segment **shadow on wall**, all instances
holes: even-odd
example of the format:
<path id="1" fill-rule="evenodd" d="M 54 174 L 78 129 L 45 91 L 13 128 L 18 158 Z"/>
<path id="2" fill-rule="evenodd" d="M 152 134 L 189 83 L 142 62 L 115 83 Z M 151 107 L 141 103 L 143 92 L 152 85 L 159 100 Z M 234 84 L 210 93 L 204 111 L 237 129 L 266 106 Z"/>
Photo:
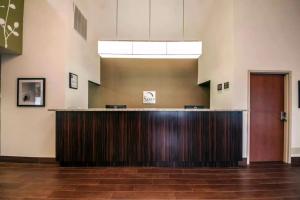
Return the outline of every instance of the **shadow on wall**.
<path id="1" fill-rule="evenodd" d="M 89 85 L 89 108 L 103 108 L 108 104 L 125 104 L 130 108 L 154 107 L 157 108 L 182 108 L 186 105 L 204 105 L 205 107 L 209 107 L 209 97 L 210 91 L 209 87 L 200 87 L 197 85 L 198 69 L 198 61 L 189 59 L 117 59 L 101 59 L 101 86 L 99 87 L 91 82 Z M 143 91 L 156 91 L 156 104 L 143 104 Z"/>

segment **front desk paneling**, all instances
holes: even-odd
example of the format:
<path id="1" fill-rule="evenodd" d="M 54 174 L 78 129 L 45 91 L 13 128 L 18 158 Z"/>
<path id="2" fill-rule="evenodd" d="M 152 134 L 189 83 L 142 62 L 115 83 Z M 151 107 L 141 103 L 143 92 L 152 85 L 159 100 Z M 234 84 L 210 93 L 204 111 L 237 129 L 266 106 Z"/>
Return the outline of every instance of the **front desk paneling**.
<path id="1" fill-rule="evenodd" d="M 236 166 L 242 159 L 242 112 L 200 112 L 176 111 L 172 112 L 168 111 L 115 111 L 111 112 L 99 111 L 92 112 L 58 111 L 56 114 L 56 156 L 58 161 L 63 165 L 71 166 L 75 165 L 98 166 L 172 166 L 176 167 L 211 166 Z"/>

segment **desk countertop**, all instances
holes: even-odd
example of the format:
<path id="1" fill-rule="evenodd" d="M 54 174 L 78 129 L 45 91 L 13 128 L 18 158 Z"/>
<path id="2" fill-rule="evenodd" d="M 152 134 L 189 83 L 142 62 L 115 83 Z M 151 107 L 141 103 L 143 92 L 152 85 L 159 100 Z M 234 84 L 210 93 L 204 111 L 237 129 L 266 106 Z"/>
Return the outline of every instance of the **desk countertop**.
<path id="1" fill-rule="evenodd" d="M 245 111 L 247 110 L 235 109 L 192 109 L 174 108 L 133 108 L 119 109 L 115 109 L 97 108 L 82 109 L 80 108 L 71 108 L 69 109 L 49 109 L 49 111 L 64 112 L 106 112 L 126 111 L 153 111 L 172 112 L 180 111 L 187 112 L 192 112 L 190 111 L 199 112 L 230 112 Z"/>

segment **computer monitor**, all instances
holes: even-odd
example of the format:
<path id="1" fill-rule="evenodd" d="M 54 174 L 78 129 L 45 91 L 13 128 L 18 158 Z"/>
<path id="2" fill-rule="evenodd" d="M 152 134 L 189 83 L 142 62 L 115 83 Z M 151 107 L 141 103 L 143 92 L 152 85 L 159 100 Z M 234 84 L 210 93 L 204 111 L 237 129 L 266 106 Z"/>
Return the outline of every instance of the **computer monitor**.
<path id="1" fill-rule="evenodd" d="M 127 105 L 106 105 L 106 108 L 109 109 L 126 109 L 127 107 Z"/>
<path id="2" fill-rule="evenodd" d="M 202 109 L 207 108 L 205 106 L 201 105 L 185 105 L 184 108 L 187 109 Z"/>

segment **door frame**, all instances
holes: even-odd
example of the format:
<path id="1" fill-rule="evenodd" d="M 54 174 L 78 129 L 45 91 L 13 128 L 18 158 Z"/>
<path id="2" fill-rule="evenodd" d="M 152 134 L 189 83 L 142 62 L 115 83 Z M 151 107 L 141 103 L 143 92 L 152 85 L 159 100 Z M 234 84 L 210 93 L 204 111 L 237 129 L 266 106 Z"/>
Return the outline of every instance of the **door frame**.
<path id="1" fill-rule="evenodd" d="M 247 105 L 248 109 L 247 120 L 247 133 L 248 131 L 247 138 L 247 163 L 249 166 L 250 162 L 250 139 L 251 135 L 250 124 L 251 123 L 250 118 L 251 114 L 250 105 L 250 88 L 251 90 L 250 82 L 251 74 L 265 74 L 284 75 L 284 87 L 285 89 L 284 94 L 285 92 L 284 101 L 284 110 L 287 114 L 287 121 L 284 125 L 284 145 L 283 162 L 286 163 L 291 163 L 291 132 L 292 114 L 291 116 L 292 111 L 291 106 L 292 108 L 292 90 L 291 85 L 292 73 L 291 71 L 271 70 L 249 70 L 248 73 L 248 94 Z"/>

